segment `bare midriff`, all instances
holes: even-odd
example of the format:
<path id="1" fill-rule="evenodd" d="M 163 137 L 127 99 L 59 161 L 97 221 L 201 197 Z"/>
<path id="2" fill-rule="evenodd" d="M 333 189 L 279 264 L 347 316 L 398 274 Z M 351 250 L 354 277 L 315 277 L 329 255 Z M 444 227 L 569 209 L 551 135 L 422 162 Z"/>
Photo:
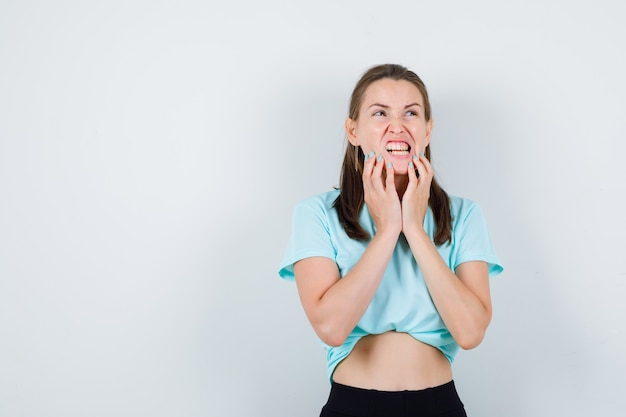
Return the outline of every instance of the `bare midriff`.
<path id="1" fill-rule="evenodd" d="M 408 334 L 391 331 L 377 335 L 369 335 L 360 339 L 351 352 L 336 368 L 333 375 L 333 381 L 345 385 L 361 388 L 388 391 L 417 390 L 438 386 L 452 381 L 452 372 L 450 363 L 440 350 L 417 340 Z"/>

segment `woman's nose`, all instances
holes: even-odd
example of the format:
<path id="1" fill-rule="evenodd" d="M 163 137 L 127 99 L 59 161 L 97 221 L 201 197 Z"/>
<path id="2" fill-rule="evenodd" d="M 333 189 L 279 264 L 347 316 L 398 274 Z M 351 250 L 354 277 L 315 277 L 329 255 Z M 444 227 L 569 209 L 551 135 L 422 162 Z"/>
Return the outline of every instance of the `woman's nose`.
<path id="1" fill-rule="evenodd" d="M 402 121 L 399 117 L 395 117 L 391 119 L 390 123 L 389 130 L 395 133 L 403 132 L 404 131 L 404 127 L 402 123 Z"/>

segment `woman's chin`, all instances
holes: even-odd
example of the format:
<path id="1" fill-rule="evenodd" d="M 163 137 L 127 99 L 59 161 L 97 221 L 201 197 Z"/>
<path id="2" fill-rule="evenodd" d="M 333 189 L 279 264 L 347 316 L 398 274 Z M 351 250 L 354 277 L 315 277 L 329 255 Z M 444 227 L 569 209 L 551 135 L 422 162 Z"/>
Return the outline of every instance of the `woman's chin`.
<path id="1" fill-rule="evenodd" d="M 394 172 L 395 175 L 408 175 L 408 168 L 407 164 L 393 164 Z"/>

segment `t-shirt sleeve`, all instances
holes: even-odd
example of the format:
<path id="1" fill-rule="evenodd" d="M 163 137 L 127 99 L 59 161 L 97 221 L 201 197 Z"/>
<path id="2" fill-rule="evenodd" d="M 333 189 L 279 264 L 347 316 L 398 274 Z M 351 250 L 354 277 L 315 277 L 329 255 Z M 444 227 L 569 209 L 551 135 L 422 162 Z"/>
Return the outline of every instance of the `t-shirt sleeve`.
<path id="1" fill-rule="evenodd" d="M 454 269 L 464 262 L 473 261 L 485 261 L 488 265 L 489 278 L 495 277 L 503 271 L 503 268 L 492 244 L 486 222 L 481 208 L 473 202 L 462 219 L 458 224 L 455 232 L 457 235 L 457 240 L 456 244 L 458 248 L 455 259 Z"/>
<path id="2" fill-rule="evenodd" d="M 284 255 L 280 267 L 279 276 L 283 278 L 291 281 L 295 280 L 293 265 L 298 261 L 306 258 L 320 256 L 335 260 L 335 250 L 332 243 L 327 212 L 319 200 L 305 200 L 296 206 L 293 213 L 291 235 Z"/>

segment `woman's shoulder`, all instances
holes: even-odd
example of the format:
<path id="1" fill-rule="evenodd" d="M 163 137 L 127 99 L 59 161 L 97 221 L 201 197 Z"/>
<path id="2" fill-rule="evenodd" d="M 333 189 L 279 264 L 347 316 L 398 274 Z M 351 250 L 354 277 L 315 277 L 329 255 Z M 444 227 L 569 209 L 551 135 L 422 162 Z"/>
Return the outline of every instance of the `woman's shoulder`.
<path id="1" fill-rule="evenodd" d="M 453 221 L 456 220 L 457 221 L 462 220 L 472 213 L 476 211 L 481 212 L 480 205 L 472 199 L 449 194 L 448 196 L 450 200 L 450 210 L 452 215 Z"/>
<path id="2" fill-rule="evenodd" d="M 467 209 L 474 206 L 477 206 L 477 203 L 473 200 L 469 198 L 459 196 L 451 194 L 447 194 L 450 200 L 450 205 L 452 209 L 461 210 Z"/>
<path id="3" fill-rule="evenodd" d="M 326 211 L 334 210 L 333 205 L 336 199 L 339 194 L 339 190 L 334 189 L 329 191 L 306 197 L 301 200 L 297 203 L 297 207 L 308 207 L 317 208 Z"/>
<path id="4" fill-rule="evenodd" d="M 338 218 L 337 211 L 333 205 L 339 193 L 336 189 L 307 197 L 299 201 L 295 206 L 293 210 L 293 224 L 299 227 L 308 227 L 313 225 L 322 226 L 325 230 L 330 231 L 339 230 L 341 226 Z"/>

